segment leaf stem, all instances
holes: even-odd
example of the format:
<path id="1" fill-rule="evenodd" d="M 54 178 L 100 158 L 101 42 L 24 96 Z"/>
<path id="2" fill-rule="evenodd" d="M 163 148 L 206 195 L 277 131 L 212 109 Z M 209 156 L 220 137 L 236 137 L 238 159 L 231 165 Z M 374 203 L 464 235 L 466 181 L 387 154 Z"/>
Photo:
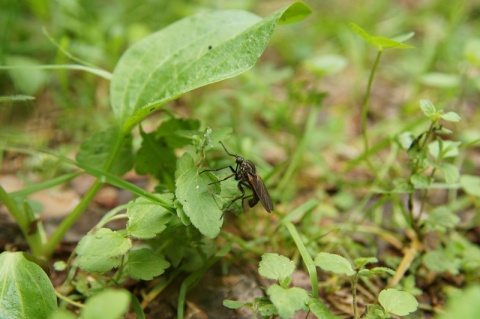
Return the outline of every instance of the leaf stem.
<path id="1" fill-rule="evenodd" d="M 297 231 L 294 225 L 290 222 L 285 222 L 284 225 L 286 226 L 290 233 L 301 255 L 307 269 L 311 281 L 312 289 L 312 297 L 316 299 L 319 297 L 318 290 L 318 284 L 316 267 L 312 258 L 308 252 Z"/>
<path id="2" fill-rule="evenodd" d="M 381 57 L 384 50 L 379 49 L 378 52 L 369 76 L 367 87 L 363 101 L 361 122 L 362 126 L 362 133 L 364 144 L 364 153 L 368 153 L 369 148 L 368 141 L 368 133 L 367 124 L 369 108 L 370 98 L 372 85 L 374 76 L 376 72 Z M 366 158 L 368 165 L 373 168 L 368 158 Z"/>

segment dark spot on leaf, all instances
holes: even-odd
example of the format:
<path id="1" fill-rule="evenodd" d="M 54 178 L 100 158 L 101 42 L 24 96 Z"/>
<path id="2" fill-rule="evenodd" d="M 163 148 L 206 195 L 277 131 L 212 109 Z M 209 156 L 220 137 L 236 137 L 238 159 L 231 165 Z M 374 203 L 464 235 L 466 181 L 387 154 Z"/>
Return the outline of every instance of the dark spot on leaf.
<path id="1" fill-rule="evenodd" d="M 155 108 L 152 107 L 150 110 L 150 112 L 154 111 Z"/>
<path id="2" fill-rule="evenodd" d="M 211 50 L 212 49 L 212 45 L 209 45 L 208 48 L 208 50 Z"/>

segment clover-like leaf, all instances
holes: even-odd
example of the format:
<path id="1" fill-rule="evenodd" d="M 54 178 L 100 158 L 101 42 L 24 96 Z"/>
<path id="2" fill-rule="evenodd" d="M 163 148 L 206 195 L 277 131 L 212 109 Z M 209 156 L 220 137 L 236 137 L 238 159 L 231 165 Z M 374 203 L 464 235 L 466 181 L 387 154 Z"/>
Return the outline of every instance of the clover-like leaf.
<path id="1" fill-rule="evenodd" d="M 196 167 L 195 167 L 193 159 L 189 153 L 185 153 L 177 162 L 176 179 L 176 195 L 178 202 L 182 205 L 183 211 L 188 217 L 193 225 L 204 235 L 210 238 L 214 238 L 219 234 L 222 223 L 221 217 L 222 213 L 209 190 L 208 186 L 204 179 L 200 176 Z"/>
<path id="2" fill-rule="evenodd" d="M 171 265 L 162 256 L 155 254 L 151 249 L 141 248 L 143 249 L 134 250 L 130 252 L 128 256 L 127 267 L 126 271 L 132 278 L 144 280 L 150 280 L 164 273 L 164 271 Z"/>
<path id="3" fill-rule="evenodd" d="M 141 239 L 147 239 L 152 238 L 163 231 L 166 227 L 172 216 L 172 213 L 162 206 L 145 198 L 140 198 L 129 204 L 127 210 L 127 215 L 129 219 L 127 223 L 127 230 L 129 235 Z M 166 202 L 172 202 L 173 198 L 173 194 L 160 194 L 162 195 L 155 195 L 160 199 Z"/>
<path id="4" fill-rule="evenodd" d="M 324 253 L 322 252 L 317 255 L 314 261 L 315 265 L 321 268 L 326 271 L 328 271 L 339 274 L 344 274 L 348 276 L 351 276 L 355 274 L 351 264 L 343 257 L 339 255 L 328 253 Z"/>
<path id="5" fill-rule="evenodd" d="M 411 313 L 416 311 L 418 306 L 418 302 L 414 296 L 407 292 L 391 288 L 389 289 L 381 291 L 378 298 L 381 305 L 382 305 L 386 312 L 400 316 L 405 316 Z"/>
<path id="6" fill-rule="evenodd" d="M 106 228 L 102 228 L 94 233 L 88 234 L 81 239 L 75 251 L 78 254 L 76 262 L 80 268 L 90 272 L 105 272 L 117 267 L 120 265 L 122 257 L 131 247 L 131 240 L 127 238 L 119 233 Z"/>
<path id="7" fill-rule="evenodd" d="M 295 269 L 295 264 L 288 258 L 284 256 L 279 255 L 275 253 L 266 253 L 262 255 L 262 259 L 259 265 L 259 273 L 264 277 L 271 279 L 277 280 L 281 282 L 285 280 L 286 278 L 291 276 Z"/>

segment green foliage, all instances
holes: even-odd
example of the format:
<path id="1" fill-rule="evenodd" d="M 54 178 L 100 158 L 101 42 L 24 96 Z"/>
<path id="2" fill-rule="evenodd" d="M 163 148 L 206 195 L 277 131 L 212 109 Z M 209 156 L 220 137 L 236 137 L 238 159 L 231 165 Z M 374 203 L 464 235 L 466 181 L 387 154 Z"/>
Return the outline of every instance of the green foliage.
<path id="1" fill-rule="evenodd" d="M 267 253 L 262 255 L 262 259 L 259 265 L 259 274 L 266 278 L 275 280 L 279 281 L 282 287 L 286 287 L 290 282 L 290 277 L 293 273 L 295 269 L 295 264 L 291 260 L 284 256 L 279 255 L 274 253 Z"/>
<path id="2" fill-rule="evenodd" d="M 171 265 L 161 256 L 157 255 L 149 249 L 140 249 L 131 251 L 128 256 L 128 260 L 126 264 L 126 271 L 132 278 L 144 280 L 150 280 L 164 273 L 164 271 Z"/>
<path id="3" fill-rule="evenodd" d="M 400 316 L 404 316 L 417 310 L 418 303 L 414 296 L 409 293 L 391 288 L 390 289 L 382 290 L 378 297 L 380 303 L 384 309 L 386 313 L 388 313 Z"/>
<path id="4" fill-rule="evenodd" d="M 122 316 L 127 312 L 129 305 L 130 297 L 128 292 L 121 290 L 107 289 L 89 298 L 85 303 L 85 307 L 81 310 L 81 314 L 82 318 L 95 319 L 114 319 L 118 318 Z"/>
<path id="5" fill-rule="evenodd" d="M 480 311 L 480 305 L 478 301 L 480 297 L 480 286 L 476 285 L 477 286 L 471 286 L 463 291 L 459 291 L 451 295 L 447 303 L 446 308 L 446 312 L 435 316 L 436 319 L 448 319 L 452 318 L 473 319 L 477 318 Z"/>
<path id="6" fill-rule="evenodd" d="M 141 239 L 148 239 L 154 237 L 166 229 L 168 224 L 172 217 L 172 213 L 165 208 L 145 198 L 138 198 L 138 199 L 130 203 L 127 209 L 128 222 L 127 223 L 127 231 L 130 236 Z M 162 194 L 157 197 L 166 202 L 171 202 L 174 197 L 170 194 Z"/>
<path id="7" fill-rule="evenodd" d="M 87 235 L 81 239 L 75 251 L 78 256 L 76 260 L 77 265 L 88 272 L 106 272 L 119 266 L 122 261 L 122 257 L 130 248 L 132 244 L 130 239 L 126 237 L 119 232 L 113 231 L 107 228 L 102 228 Z"/>
<path id="8" fill-rule="evenodd" d="M 339 274 L 343 274 L 349 276 L 356 274 L 351 265 L 346 259 L 341 256 L 333 254 L 327 253 L 319 253 L 315 259 L 315 265 L 321 268 L 326 271 L 330 271 Z"/>
<path id="9" fill-rule="evenodd" d="M 4 252 L 0 254 L 0 284 L 3 288 L 0 294 L 0 318 L 16 318 L 20 319 L 35 318 L 48 318 L 49 314 L 57 308 L 55 291 L 46 273 L 35 263 L 26 259 L 23 253 L 17 252 Z"/>

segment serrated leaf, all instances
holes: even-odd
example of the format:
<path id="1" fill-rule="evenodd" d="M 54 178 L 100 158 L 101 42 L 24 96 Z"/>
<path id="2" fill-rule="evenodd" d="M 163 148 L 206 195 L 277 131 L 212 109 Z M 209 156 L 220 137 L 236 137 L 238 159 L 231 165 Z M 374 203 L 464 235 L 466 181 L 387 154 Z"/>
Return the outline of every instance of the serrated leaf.
<path id="1" fill-rule="evenodd" d="M 264 19 L 248 12 L 238 10 L 212 11 L 185 18 L 145 38 L 129 48 L 121 58 L 114 71 L 110 88 L 112 107 L 119 124 L 123 127 L 123 132 L 129 132 L 131 127 L 166 102 L 175 98 L 184 93 L 205 85 L 233 77 L 251 68 L 264 50 L 279 20 L 286 22 L 297 21 L 305 17 L 305 5 L 299 2 L 278 11 Z"/>
<path id="2" fill-rule="evenodd" d="M 415 174 L 410 177 L 410 182 L 418 189 L 426 189 L 430 186 L 432 181 L 430 177 L 428 176 L 423 175 L 419 174 Z"/>
<path id="3" fill-rule="evenodd" d="M 198 130 L 200 126 L 200 122 L 198 120 L 188 119 L 180 119 L 172 118 L 164 122 L 163 122 L 155 132 L 155 136 L 158 138 L 164 138 L 169 148 L 180 148 L 187 145 L 191 144 L 191 138 L 188 138 L 187 135 L 193 135 L 193 131 L 198 134 L 197 130 Z M 187 134 L 188 131 L 191 134 Z"/>
<path id="4" fill-rule="evenodd" d="M 246 305 L 242 302 L 241 302 L 233 300 L 223 300 L 223 306 L 224 306 L 231 309 L 238 309 L 243 307 Z"/>
<path id="5" fill-rule="evenodd" d="M 344 274 L 348 276 L 351 276 L 355 274 L 351 264 L 343 257 L 339 255 L 328 253 L 324 253 L 322 252 L 317 255 L 314 261 L 315 265 L 319 267 L 325 271 L 329 271 L 338 274 Z"/>
<path id="6" fill-rule="evenodd" d="M 441 273 L 445 272 L 449 272 L 453 275 L 457 275 L 461 266 L 461 262 L 459 258 L 457 258 L 453 252 L 447 250 L 442 248 L 437 249 L 432 251 L 428 251 L 423 257 L 423 262 L 427 268 L 433 271 Z"/>
<path id="7" fill-rule="evenodd" d="M 378 298 L 380 303 L 386 311 L 386 312 L 400 316 L 405 316 L 411 313 L 416 311 L 418 306 L 418 302 L 414 296 L 409 293 L 391 288 L 389 289 L 381 291 Z"/>
<path id="8" fill-rule="evenodd" d="M 444 176 L 446 184 L 452 184 L 456 183 L 459 179 L 460 177 L 460 173 L 457 167 L 456 166 L 449 163 L 442 163 L 436 167 Z"/>
<path id="9" fill-rule="evenodd" d="M 274 284 L 268 288 L 267 293 L 281 318 L 291 318 L 295 312 L 302 309 L 306 310 L 306 303 L 309 298 L 307 292 L 304 290 L 296 287 L 292 288 L 284 288 L 278 285 Z"/>
<path id="10" fill-rule="evenodd" d="M 375 267 L 371 269 L 369 269 L 369 272 L 374 275 L 380 274 L 388 274 L 394 276 L 396 272 L 393 270 L 389 268 L 385 267 Z"/>
<path id="11" fill-rule="evenodd" d="M 156 177 L 165 184 L 173 184 L 175 165 L 177 159 L 172 148 L 166 147 L 165 142 L 156 137 L 156 132 L 146 134 L 148 133 L 141 132 L 142 142 L 135 158 L 135 169 L 138 174 L 150 174 Z"/>
<path id="12" fill-rule="evenodd" d="M 288 258 L 284 256 L 281 256 L 275 253 L 266 253 L 262 255 L 262 259 L 259 264 L 259 274 L 267 278 L 277 280 L 281 282 L 285 280 L 286 278 L 291 276 L 295 269 L 295 264 Z"/>
<path id="13" fill-rule="evenodd" d="M 104 169 L 105 166 L 110 156 L 114 149 L 119 134 L 116 128 L 112 127 L 101 131 L 96 132 L 81 144 L 80 149 L 76 156 L 77 161 L 81 164 L 85 164 L 96 169 Z M 123 137 L 121 149 L 115 161 L 109 171 L 111 174 L 122 175 L 128 171 L 133 167 L 132 136 L 130 135 Z"/>
<path id="14" fill-rule="evenodd" d="M 182 204 L 183 210 L 195 227 L 204 235 L 210 238 L 214 238 L 219 234 L 222 223 L 222 211 L 218 208 L 217 204 L 209 191 L 208 186 L 205 181 L 201 178 L 195 165 L 193 159 L 189 153 L 185 153 L 177 162 L 176 179 L 176 196 L 179 202 Z"/>
<path id="15" fill-rule="evenodd" d="M 480 198 L 480 177 L 472 175 L 462 175 L 460 179 L 460 183 L 464 191 L 468 194 Z"/>
<path id="16" fill-rule="evenodd" d="M 310 298 L 306 303 L 310 310 L 317 318 L 326 319 L 339 319 L 339 317 L 334 315 L 329 311 L 327 306 L 321 301 L 317 299 L 313 298 Z"/>
<path id="17" fill-rule="evenodd" d="M 424 114 L 426 116 L 430 118 L 437 112 L 435 107 L 431 101 L 427 100 L 420 100 L 420 108 Z"/>
<path id="18" fill-rule="evenodd" d="M 124 290 L 119 290 L 107 289 L 87 299 L 85 306 L 81 311 L 81 317 L 87 319 L 117 319 L 124 316 L 123 315 L 128 311 L 130 302 L 130 296 L 128 292 Z"/>
<path id="19" fill-rule="evenodd" d="M 129 219 L 127 223 L 127 231 L 129 235 L 141 239 L 148 239 L 153 237 L 165 230 L 166 227 L 172 216 L 170 212 L 162 206 L 145 198 L 137 198 L 134 202 L 130 203 L 127 209 L 127 215 Z M 163 201 L 171 203 L 173 199 L 173 194 L 163 194 L 159 195 L 154 195 Z"/>
<path id="20" fill-rule="evenodd" d="M 2 252 L 0 256 L 0 288 L 0 318 L 11 318 L 26 319 L 33 318 L 46 319 L 57 307 L 57 300 L 54 288 L 48 277 L 41 267 L 25 258 L 22 252 Z"/>
<path id="21" fill-rule="evenodd" d="M 449 208 L 445 206 L 441 206 L 436 208 L 429 214 L 427 218 L 424 222 L 427 227 L 427 231 L 436 230 L 444 232 L 448 229 L 454 229 L 456 225 L 460 222 L 460 218 L 452 212 Z"/>
<path id="22" fill-rule="evenodd" d="M 144 280 L 150 280 L 164 273 L 166 269 L 170 266 L 170 263 L 166 261 L 163 257 L 156 254 L 150 249 L 143 248 L 143 249 L 134 250 L 130 252 L 128 256 L 127 267 L 126 271 L 132 278 Z"/>
<path id="23" fill-rule="evenodd" d="M 131 240 L 125 237 L 119 233 L 106 228 L 102 228 L 94 233 L 88 234 L 81 239 L 75 251 L 78 256 L 77 257 L 76 262 L 79 267 L 89 272 L 105 272 L 117 267 L 120 265 L 122 257 L 131 247 Z"/>
<path id="24" fill-rule="evenodd" d="M 458 149 L 461 144 L 461 142 L 450 141 L 448 140 L 444 141 L 438 139 L 428 144 L 429 153 L 435 158 L 439 158 L 439 156 L 442 156 L 442 158 L 457 157 L 459 153 L 459 149 Z"/>
<path id="25" fill-rule="evenodd" d="M 356 258 L 354 261 L 354 263 L 357 268 L 361 268 L 368 264 L 373 263 L 377 263 L 378 261 L 378 259 L 374 257 L 359 257 L 361 258 Z"/>
<path id="26" fill-rule="evenodd" d="M 448 112 L 442 115 L 442 119 L 449 122 L 459 122 L 461 118 L 460 117 L 457 113 L 453 112 Z"/>

